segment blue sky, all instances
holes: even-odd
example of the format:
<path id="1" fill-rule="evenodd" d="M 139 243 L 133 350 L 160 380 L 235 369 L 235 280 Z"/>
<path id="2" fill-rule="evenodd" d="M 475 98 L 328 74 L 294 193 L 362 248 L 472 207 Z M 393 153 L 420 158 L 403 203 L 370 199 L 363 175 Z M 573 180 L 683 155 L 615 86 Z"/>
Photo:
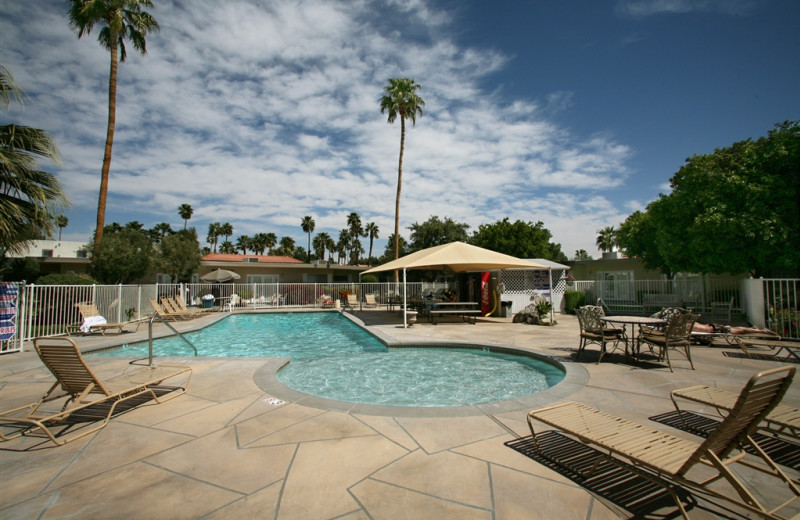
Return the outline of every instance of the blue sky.
<path id="1" fill-rule="evenodd" d="M 379 100 L 389 77 L 412 77 L 422 86 L 425 112 L 407 132 L 401 208 L 401 233 L 408 237 L 407 227 L 435 215 L 470 224 L 470 231 L 503 218 L 544 223 L 570 259 L 578 248 L 597 256 L 597 230 L 620 224 L 628 215 L 669 190 L 669 180 L 688 157 L 766 134 L 778 121 L 800 119 L 800 2 L 793 0 L 579 0 L 570 2 L 449 0 L 445 1 L 156 1 L 152 13 L 162 28 L 147 38 L 148 55 L 142 58 L 129 44 L 128 59 L 119 69 L 117 115 L 106 222 L 183 225 L 176 208 L 186 202 L 196 210 L 191 221 L 204 241 L 210 221 L 231 222 L 235 236 L 265 232 L 291 236 L 305 248 L 300 218 L 311 214 L 317 229 L 337 237 L 351 211 L 380 226 L 379 255 L 393 229 L 400 127 L 379 112 Z M 97 44 L 97 30 L 79 40 L 67 25 L 66 1 L 38 0 L 34 2 L 4 2 L 0 11 L 0 60 L 29 93 L 25 107 L 1 117 L 49 131 L 61 149 L 64 165 L 41 164 L 60 178 L 71 203 L 64 240 L 88 240 L 94 227 L 107 117 L 108 53 Z"/>

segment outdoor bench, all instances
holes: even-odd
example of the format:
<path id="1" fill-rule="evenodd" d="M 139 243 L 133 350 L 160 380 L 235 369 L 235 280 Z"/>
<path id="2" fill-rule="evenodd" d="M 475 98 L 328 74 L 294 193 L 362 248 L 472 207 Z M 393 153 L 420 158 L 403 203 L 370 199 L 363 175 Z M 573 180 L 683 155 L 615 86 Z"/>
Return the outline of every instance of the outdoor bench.
<path id="1" fill-rule="evenodd" d="M 475 324 L 477 316 L 479 316 L 483 311 L 476 309 L 448 309 L 446 310 L 432 309 L 428 311 L 431 323 L 436 324 L 438 316 L 443 315 L 456 315 L 461 317 L 464 322 Z"/>

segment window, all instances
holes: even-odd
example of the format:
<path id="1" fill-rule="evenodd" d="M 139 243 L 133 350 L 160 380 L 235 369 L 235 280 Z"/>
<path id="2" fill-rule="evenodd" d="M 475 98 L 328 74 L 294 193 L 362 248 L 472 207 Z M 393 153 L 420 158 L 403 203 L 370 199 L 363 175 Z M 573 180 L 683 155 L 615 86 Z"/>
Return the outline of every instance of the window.
<path id="1" fill-rule="evenodd" d="M 43 248 L 41 257 L 53 257 L 53 250 L 51 249 L 44 249 Z"/>
<path id="2" fill-rule="evenodd" d="M 172 280 L 170 275 L 161 273 L 158 273 L 157 276 L 157 280 L 156 280 L 158 284 L 168 284 L 172 283 Z"/>
<path id="3" fill-rule="evenodd" d="M 248 274 L 246 280 L 247 283 L 279 283 L 279 275 L 275 274 Z"/>
<path id="4" fill-rule="evenodd" d="M 87 251 L 85 250 L 79 250 L 78 252 L 77 250 L 76 257 L 79 258 L 87 258 L 88 256 Z"/>
<path id="5" fill-rule="evenodd" d="M 257 258 L 246 258 L 242 261 L 246 262 L 251 263 L 258 263 L 259 259 Z"/>

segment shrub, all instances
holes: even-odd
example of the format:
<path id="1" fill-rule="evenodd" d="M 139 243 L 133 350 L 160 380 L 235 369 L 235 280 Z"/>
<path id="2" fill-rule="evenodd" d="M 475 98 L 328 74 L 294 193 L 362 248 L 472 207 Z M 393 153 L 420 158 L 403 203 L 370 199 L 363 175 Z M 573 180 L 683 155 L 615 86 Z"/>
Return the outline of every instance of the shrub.
<path id="1" fill-rule="evenodd" d="M 575 314 L 575 309 L 585 304 L 585 291 L 566 291 L 564 294 L 564 309 L 566 313 L 571 314 Z"/>
<path id="2" fill-rule="evenodd" d="M 97 283 L 96 281 L 86 275 L 64 274 L 50 274 L 38 278 L 35 283 L 37 285 L 92 285 Z"/>
<path id="3" fill-rule="evenodd" d="M 364 283 L 377 283 L 379 278 L 375 275 L 369 274 L 371 275 L 365 275 L 361 277 L 361 282 Z"/>

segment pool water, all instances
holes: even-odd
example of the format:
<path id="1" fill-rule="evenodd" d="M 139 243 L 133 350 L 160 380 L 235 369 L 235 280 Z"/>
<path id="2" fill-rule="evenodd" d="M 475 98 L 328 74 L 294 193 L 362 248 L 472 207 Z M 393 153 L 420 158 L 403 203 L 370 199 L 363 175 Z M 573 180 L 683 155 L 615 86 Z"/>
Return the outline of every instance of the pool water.
<path id="1" fill-rule="evenodd" d="M 368 404 L 402 406 L 460 406 L 506 400 L 538 392 L 557 384 L 564 376 L 564 371 L 556 365 L 531 357 L 489 352 L 489 349 L 445 348 L 388 348 L 376 338 L 338 313 L 281 313 L 232 315 L 209 327 L 185 335 L 197 348 L 199 356 L 220 357 L 291 357 L 292 361 L 277 375 L 279 382 L 298 391 L 335 400 Z M 193 350 L 178 336 L 153 341 L 153 349 L 156 356 L 193 356 Z M 148 344 L 137 344 L 97 354 L 109 356 L 147 356 Z"/>

